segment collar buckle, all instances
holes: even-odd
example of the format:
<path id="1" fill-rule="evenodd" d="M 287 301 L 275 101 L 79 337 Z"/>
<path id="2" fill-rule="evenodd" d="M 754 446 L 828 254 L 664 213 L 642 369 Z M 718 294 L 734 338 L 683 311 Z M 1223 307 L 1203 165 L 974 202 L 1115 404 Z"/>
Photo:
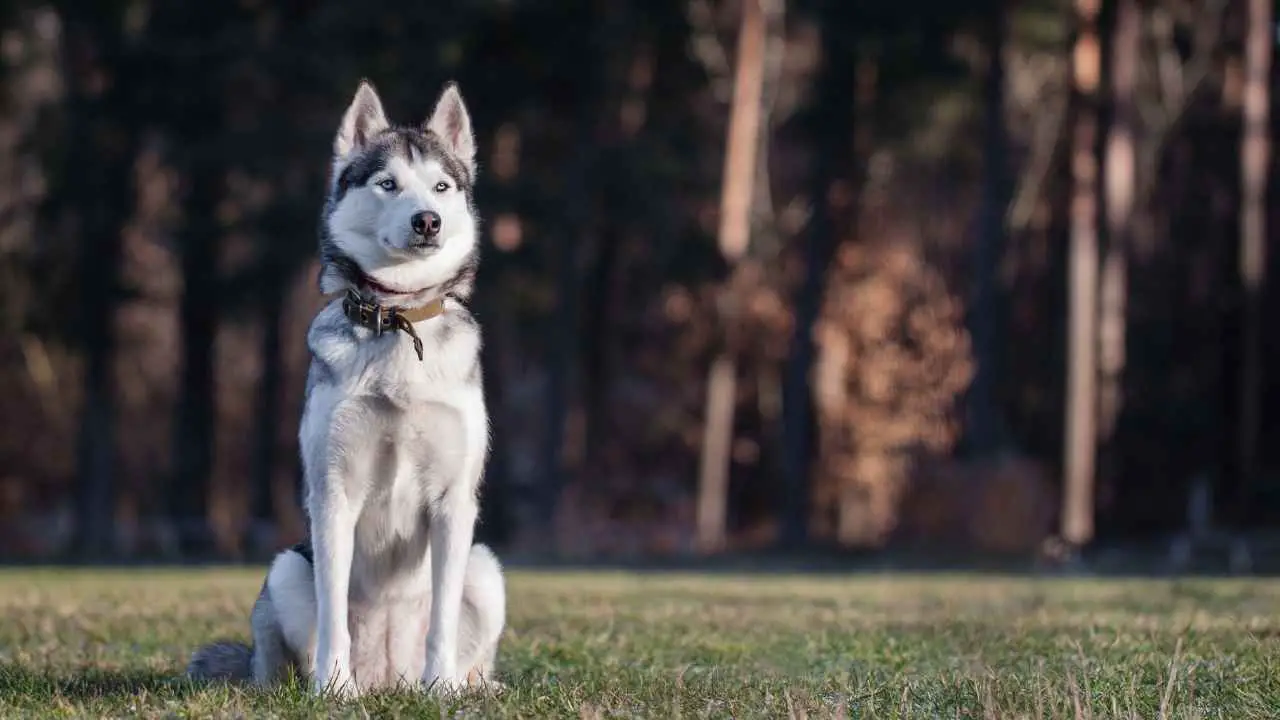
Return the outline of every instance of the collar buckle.
<path id="1" fill-rule="evenodd" d="M 412 321 L 400 310 L 394 307 L 385 307 L 379 304 L 365 301 L 355 289 L 349 289 L 342 303 L 343 313 L 353 323 L 371 330 L 375 337 L 381 337 L 385 331 L 402 331 L 411 337 L 415 353 L 421 362 L 424 356 L 424 349 L 422 341 L 413 327 Z M 442 311 L 443 305 L 437 302 L 428 318 Z"/>

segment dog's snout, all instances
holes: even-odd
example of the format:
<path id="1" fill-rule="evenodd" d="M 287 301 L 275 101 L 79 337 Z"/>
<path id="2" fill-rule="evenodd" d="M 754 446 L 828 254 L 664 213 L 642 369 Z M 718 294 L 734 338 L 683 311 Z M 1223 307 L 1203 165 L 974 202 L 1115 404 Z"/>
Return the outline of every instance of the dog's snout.
<path id="1" fill-rule="evenodd" d="M 433 211 L 422 211 L 413 215 L 411 219 L 411 225 L 414 233 L 423 238 L 432 238 L 439 234 L 442 224 L 442 219 L 440 215 Z"/>

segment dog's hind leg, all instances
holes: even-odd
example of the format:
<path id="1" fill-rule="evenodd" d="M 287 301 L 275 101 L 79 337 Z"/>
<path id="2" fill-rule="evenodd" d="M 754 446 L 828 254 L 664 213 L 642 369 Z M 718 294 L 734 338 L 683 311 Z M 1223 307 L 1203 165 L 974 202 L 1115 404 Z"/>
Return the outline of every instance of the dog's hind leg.
<path id="1" fill-rule="evenodd" d="M 497 685 L 493 671 L 498 644 L 505 625 L 505 585 L 501 565 L 490 549 L 483 544 L 475 544 L 469 555 L 458 634 L 459 666 L 466 669 L 468 685 L 482 684 Z"/>
<path id="2" fill-rule="evenodd" d="M 314 576 L 311 563 L 294 548 L 278 554 L 272 564 L 266 582 L 253 611 L 251 620 L 254 636 L 255 649 L 252 666 L 254 681 L 262 686 L 283 680 L 289 670 L 303 676 L 309 672 L 315 652 L 316 618 Z"/>

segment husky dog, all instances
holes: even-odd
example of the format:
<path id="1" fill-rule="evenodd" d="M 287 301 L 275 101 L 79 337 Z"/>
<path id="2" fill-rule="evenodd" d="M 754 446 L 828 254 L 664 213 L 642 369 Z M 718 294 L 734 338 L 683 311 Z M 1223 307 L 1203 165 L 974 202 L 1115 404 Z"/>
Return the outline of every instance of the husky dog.
<path id="1" fill-rule="evenodd" d="M 505 617 L 505 591 L 501 567 L 487 547 L 472 544 L 478 491 L 489 446 L 489 426 L 481 383 L 479 327 L 466 308 L 478 261 L 478 220 L 473 201 L 476 150 L 468 112 L 456 85 L 447 85 L 428 121 L 422 126 L 391 126 L 373 86 L 362 82 L 338 130 L 320 243 L 320 289 L 324 294 L 345 293 L 318 313 L 306 337 L 313 357 L 299 432 L 310 540 L 276 556 L 252 613 L 253 647 L 220 642 L 195 652 L 187 673 L 196 678 L 250 678 L 260 684 L 272 683 L 290 670 L 310 673 L 315 689 L 349 696 L 417 679 L 441 691 L 489 680 Z"/>

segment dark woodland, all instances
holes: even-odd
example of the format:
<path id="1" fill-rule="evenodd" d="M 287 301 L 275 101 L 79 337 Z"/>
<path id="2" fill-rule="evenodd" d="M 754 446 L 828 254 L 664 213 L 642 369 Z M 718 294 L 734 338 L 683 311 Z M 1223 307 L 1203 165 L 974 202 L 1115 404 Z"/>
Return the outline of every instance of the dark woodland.
<path id="1" fill-rule="evenodd" d="M 314 254 L 333 132 L 360 78 L 372 80 L 394 118 L 425 118 L 445 81 L 458 81 L 477 127 L 484 251 L 473 307 L 483 326 L 485 384 L 494 430 L 478 533 L 508 556 L 586 561 L 772 556 L 1102 566 L 1117 558 L 1185 568 L 1203 562 L 1239 571 L 1280 569 L 1280 324 L 1280 167 L 1275 160 L 1278 31 L 1273 0 L 977 0 L 971 3 L 816 0 L 460 0 L 449 2 L 7 0 L 0 8 L 0 559 L 14 562 L 259 561 L 306 532 L 299 504 L 298 421 L 308 360 L 304 331 L 321 304 Z"/>

